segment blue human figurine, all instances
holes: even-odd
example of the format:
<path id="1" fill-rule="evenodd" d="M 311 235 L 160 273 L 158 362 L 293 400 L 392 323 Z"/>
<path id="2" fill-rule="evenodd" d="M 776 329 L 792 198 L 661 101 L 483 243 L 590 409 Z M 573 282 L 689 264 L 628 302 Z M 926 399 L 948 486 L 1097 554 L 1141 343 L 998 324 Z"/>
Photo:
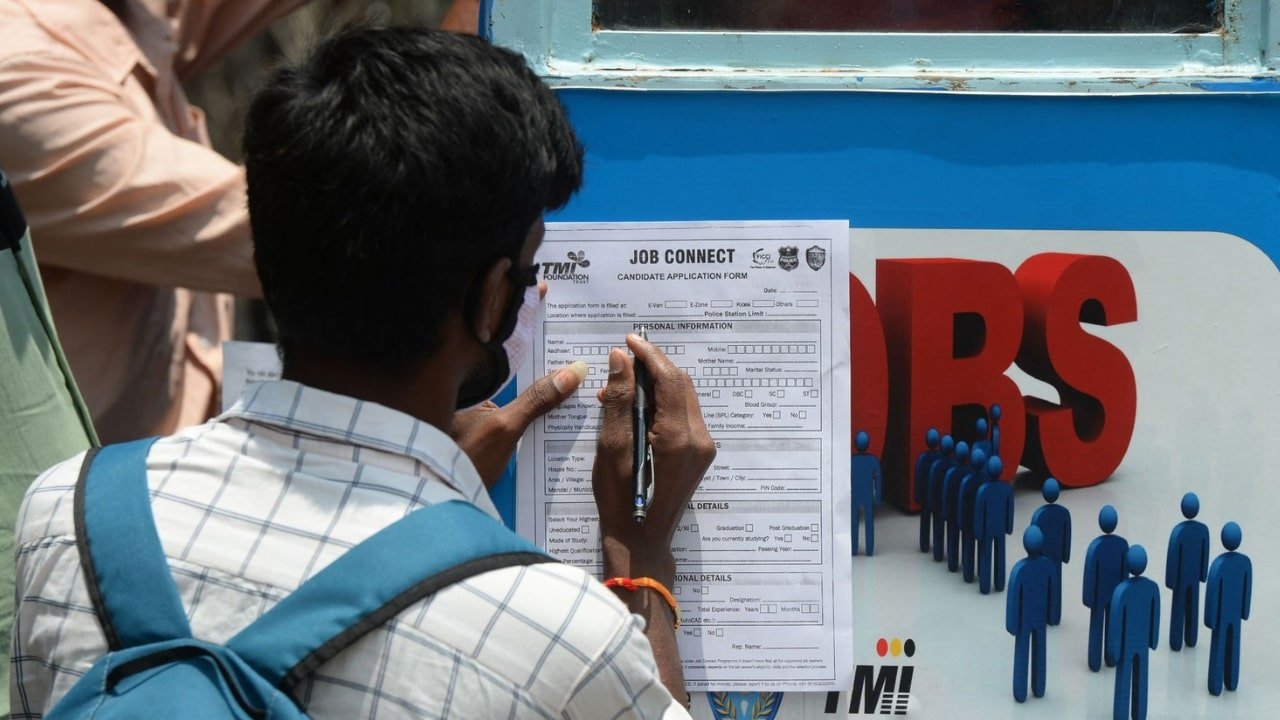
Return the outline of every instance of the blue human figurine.
<path id="1" fill-rule="evenodd" d="M 975 577 L 975 562 L 976 542 L 974 530 L 974 507 L 979 487 L 992 478 L 986 473 L 987 457 L 983 450 L 976 448 L 970 452 L 970 466 L 974 470 L 961 481 L 959 492 L 958 516 L 961 534 L 960 550 L 962 575 L 965 582 L 973 582 Z"/>
<path id="2" fill-rule="evenodd" d="M 1031 524 L 1039 526 L 1044 536 L 1043 555 L 1053 562 L 1056 574 L 1055 579 L 1055 591 L 1061 594 L 1062 580 L 1062 565 L 1069 562 L 1071 541 L 1071 519 L 1069 509 L 1057 503 L 1060 493 L 1060 487 L 1056 479 L 1049 477 L 1042 486 L 1042 495 L 1046 503 L 1034 512 L 1031 519 Z M 1057 626 L 1061 620 L 1061 600 L 1059 596 L 1055 606 L 1058 610 L 1050 617 L 1050 625 Z"/>
<path id="3" fill-rule="evenodd" d="M 1029 655 L 1032 692 L 1037 697 L 1043 697 L 1046 689 L 1046 634 L 1049 617 L 1054 611 L 1054 598 L 1060 598 L 1060 593 L 1055 587 L 1055 574 L 1052 561 L 1042 555 L 1043 536 L 1039 528 L 1033 525 L 1024 530 L 1023 545 L 1029 556 L 1015 563 L 1009 577 L 1009 590 L 1006 602 L 1006 630 L 1016 638 L 1013 672 L 1013 696 L 1019 703 L 1026 700 Z"/>
<path id="4" fill-rule="evenodd" d="M 975 471 L 970 463 L 971 457 L 969 446 L 966 442 L 960 441 L 955 444 L 955 464 L 946 474 L 943 481 L 943 509 L 946 526 L 946 546 L 945 553 L 948 571 L 955 572 L 959 569 L 959 555 L 960 521 L 958 513 L 959 507 L 959 490 L 963 480 Z"/>
<path id="5" fill-rule="evenodd" d="M 1169 642 L 1172 650 L 1179 651 L 1184 641 L 1188 647 L 1196 646 L 1199 621 L 1199 605 L 1200 583 L 1206 581 L 1210 556 L 1208 527 L 1195 519 L 1199 511 L 1199 501 L 1196 493 L 1188 492 L 1181 499 L 1181 510 L 1185 520 L 1177 524 L 1171 532 L 1166 563 L 1165 584 L 1172 592 Z"/>
<path id="6" fill-rule="evenodd" d="M 933 558 L 937 563 L 944 559 L 945 522 L 943 485 L 946 473 L 956 464 L 954 440 L 949 433 L 941 437 L 940 448 L 942 456 L 931 465 L 929 473 L 929 485 L 927 501 L 932 513 L 932 548 Z"/>
<path id="7" fill-rule="evenodd" d="M 940 437 L 937 429 L 931 427 L 926 431 L 925 440 L 927 450 L 918 456 L 915 467 L 913 491 L 914 499 L 920 508 L 919 525 L 919 551 L 924 552 L 929 552 L 932 521 L 932 510 L 929 504 L 929 471 L 935 461 L 941 458 L 943 454 L 939 447 L 940 443 Z"/>
<path id="8" fill-rule="evenodd" d="M 987 459 L 986 473 L 992 480 L 979 487 L 976 500 L 974 528 L 978 543 L 978 579 L 980 592 L 987 595 L 993 586 L 997 592 L 1003 590 L 1005 585 L 1006 535 L 1013 533 L 1014 517 L 1014 503 L 1011 485 L 999 480 L 1003 469 L 1001 459 L 997 456 Z"/>
<path id="9" fill-rule="evenodd" d="M 851 457 L 852 511 L 852 554 L 858 554 L 858 527 L 860 510 L 865 528 L 867 557 L 874 554 L 874 507 L 881 504 L 883 495 L 881 467 L 878 457 L 867 452 L 870 441 L 869 435 L 864 431 L 859 431 L 855 437 L 855 445 L 856 453 Z"/>
<path id="10" fill-rule="evenodd" d="M 1149 667 L 1149 651 L 1157 648 L 1160 629 L 1160 589 L 1155 582 L 1142 576 L 1147 564 L 1147 553 L 1141 545 L 1133 545 L 1127 550 L 1125 558 L 1127 571 L 1132 576 L 1119 583 L 1112 595 L 1106 638 L 1106 651 L 1109 659 L 1117 664 L 1113 710 L 1113 720 L 1125 720 L 1126 716 L 1131 716 L 1132 720 L 1144 720 L 1146 716 Z"/>
<path id="11" fill-rule="evenodd" d="M 999 428 L 999 424 L 1002 414 L 1001 406 L 998 404 L 991 404 L 989 412 L 991 420 L 991 454 L 999 456 L 999 439 L 1000 433 Z"/>
<path id="12" fill-rule="evenodd" d="M 1088 666 L 1093 672 L 1100 670 L 1103 659 L 1103 636 L 1110 614 L 1110 601 L 1115 589 L 1127 576 L 1125 558 L 1129 545 L 1123 537 L 1113 534 L 1118 524 L 1118 512 L 1110 505 L 1105 505 L 1099 512 L 1098 521 L 1103 534 L 1094 539 L 1087 549 L 1083 572 L 1083 604 L 1090 609 L 1090 620 L 1088 642 Z M 1114 662 L 1108 657 L 1107 666 L 1113 666 Z"/>
<path id="13" fill-rule="evenodd" d="M 1242 539 L 1242 531 L 1235 522 L 1227 522 L 1221 532 L 1221 541 L 1227 551 L 1216 558 L 1208 572 L 1205 605 L 1205 625 L 1211 630 L 1208 681 L 1209 692 L 1215 696 L 1221 694 L 1224 681 L 1228 690 L 1235 691 L 1238 686 L 1240 667 L 1240 643 L 1241 623 L 1249 618 L 1252 586 L 1252 567 L 1249 557 L 1237 551 Z"/>
<path id="14" fill-rule="evenodd" d="M 992 449 L 992 444 L 988 433 L 989 427 L 985 418 L 978 418 L 975 422 L 975 440 L 971 446 L 971 451 L 974 449 L 982 449 L 983 453 L 988 457 L 993 455 Z"/>

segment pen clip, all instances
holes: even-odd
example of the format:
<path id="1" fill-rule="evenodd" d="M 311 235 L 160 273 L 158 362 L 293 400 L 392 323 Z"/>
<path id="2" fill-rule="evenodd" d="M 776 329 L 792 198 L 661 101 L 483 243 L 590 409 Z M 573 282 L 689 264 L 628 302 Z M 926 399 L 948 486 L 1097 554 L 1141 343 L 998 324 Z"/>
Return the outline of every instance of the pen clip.
<path id="1" fill-rule="evenodd" d="M 646 474 L 645 483 L 644 508 L 646 512 L 651 505 L 654 493 L 654 486 L 656 477 L 655 473 L 652 447 L 650 444 L 646 449 L 646 457 L 642 471 Z"/>

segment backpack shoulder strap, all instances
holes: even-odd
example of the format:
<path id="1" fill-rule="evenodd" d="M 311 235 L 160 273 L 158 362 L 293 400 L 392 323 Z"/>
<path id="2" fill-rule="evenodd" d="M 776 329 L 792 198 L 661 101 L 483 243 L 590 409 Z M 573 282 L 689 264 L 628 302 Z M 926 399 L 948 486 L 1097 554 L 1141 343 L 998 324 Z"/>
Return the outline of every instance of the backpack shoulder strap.
<path id="1" fill-rule="evenodd" d="M 111 652 L 167 639 L 191 638 L 190 628 L 154 523 L 146 474 L 146 457 L 156 437 L 89 450 L 85 457 L 74 494 L 74 516 L 77 544 L 88 591 Z"/>
<path id="2" fill-rule="evenodd" d="M 228 642 L 227 646 L 265 678 L 287 693 L 324 663 L 366 634 L 418 601 L 450 585 L 480 573 L 504 567 L 554 561 L 549 556 L 467 502 L 451 501 L 416 510 L 357 545 L 325 568 Z"/>

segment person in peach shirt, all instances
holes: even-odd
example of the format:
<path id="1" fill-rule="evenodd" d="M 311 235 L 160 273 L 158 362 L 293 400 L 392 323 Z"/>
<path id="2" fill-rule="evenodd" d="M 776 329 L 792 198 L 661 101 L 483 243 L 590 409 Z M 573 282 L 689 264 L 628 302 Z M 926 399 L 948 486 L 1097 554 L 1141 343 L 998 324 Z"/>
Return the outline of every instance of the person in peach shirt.
<path id="1" fill-rule="evenodd" d="M 164 433 L 202 422 L 215 412 L 222 366 L 220 346 L 231 332 L 231 295 L 253 298 L 262 294 L 253 266 L 242 169 L 211 149 L 202 111 L 189 104 L 181 83 L 215 64 L 236 45 L 308 0 L 0 0 L 0 160 L 27 215 L 53 315 L 70 365 L 104 443 Z M 474 32 L 476 0 L 461 0 L 446 19 L 448 28 Z"/>

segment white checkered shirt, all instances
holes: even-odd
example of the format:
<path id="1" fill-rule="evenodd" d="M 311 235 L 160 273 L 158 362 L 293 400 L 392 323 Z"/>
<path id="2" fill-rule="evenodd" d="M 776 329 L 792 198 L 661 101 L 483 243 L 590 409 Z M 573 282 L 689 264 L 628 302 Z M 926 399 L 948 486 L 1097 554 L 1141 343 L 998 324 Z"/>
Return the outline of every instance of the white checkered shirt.
<path id="1" fill-rule="evenodd" d="M 146 460 L 153 510 L 161 540 L 195 637 L 221 644 L 355 544 L 421 506 L 461 498 L 498 517 L 469 458 L 440 430 L 387 408 L 285 381 L 257 384 L 223 417 L 157 441 Z M 315 718 L 651 718 L 688 716 L 662 685 L 641 622 L 595 579 L 568 565 L 540 564 L 490 571 L 458 583 L 408 608 L 318 669 L 295 693 L 300 705 Z M 13 718 L 40 718 L 108 648 L 86 590 L 74 535 L 73 494 L 83 456 L 49 469 L 27 492 L 17 529 L 17 600 L 11 682 Z"/>

